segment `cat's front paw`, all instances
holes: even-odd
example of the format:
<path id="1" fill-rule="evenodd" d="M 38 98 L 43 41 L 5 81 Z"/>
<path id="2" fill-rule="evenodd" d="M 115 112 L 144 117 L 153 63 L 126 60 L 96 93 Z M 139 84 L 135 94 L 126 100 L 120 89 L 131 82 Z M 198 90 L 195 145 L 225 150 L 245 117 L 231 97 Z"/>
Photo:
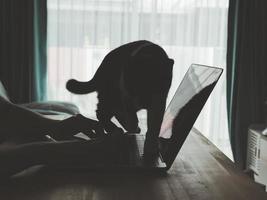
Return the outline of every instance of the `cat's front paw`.
<path id="1" fill-rule="evenodd" d="M 141 131 L 142 130 L 138 127 L 137 126 L 136 133 L 140 133 Z"/>
<path id="2" fill-rule="evenodd" d="M 125 133 L 130 134 L 137 134 L 141 132 L 141 130 L 138 126 L 136 129 L 132 130 L 127 130 L 127 132 Z"/>
<path id="3" fill-rule="evenodd" d="M 120 135 L 124 134 L 124 130 L 121 128 L 118 127 L 111 132 L 109 133 L 112 135 L 117 136 L 115 135 Z"/>

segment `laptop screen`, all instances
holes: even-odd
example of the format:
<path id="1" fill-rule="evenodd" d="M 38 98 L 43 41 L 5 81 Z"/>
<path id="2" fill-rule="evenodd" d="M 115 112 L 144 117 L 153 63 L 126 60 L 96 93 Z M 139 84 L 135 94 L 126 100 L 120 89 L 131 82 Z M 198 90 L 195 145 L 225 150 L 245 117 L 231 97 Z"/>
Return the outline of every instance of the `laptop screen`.
<path id="1" fill-rule="evenodd" d="M 174 95 L 165 112 L 161 128 L 159 137 L 161 142 L 161 153 L 165 162 L 170 165 L 174 160 L 191 129 L 198 116 L 220 76 L 222 72 L 222 69 L 213 67 L 204 66 L 202 65 L 192 64 L 188 70 L 179 86 Z"/>

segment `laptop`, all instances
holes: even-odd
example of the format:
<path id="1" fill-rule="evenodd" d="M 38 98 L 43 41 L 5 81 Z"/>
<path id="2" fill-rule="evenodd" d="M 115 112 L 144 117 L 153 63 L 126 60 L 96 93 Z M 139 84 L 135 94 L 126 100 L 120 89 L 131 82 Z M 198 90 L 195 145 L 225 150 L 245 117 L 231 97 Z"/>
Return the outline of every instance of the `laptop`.
<path id="1" fill-rule="evenodd" d="M 115 170 L 113 169 L 121 170 L 125 169 L 127 170 L 131 169 L 138 170 L 148 170 L 150 171 L 157 170 L 167 171 L 172 165 L 191 129 L 209 96 L 219 79 L 223 71 L 221 68 L 206 66 L 197 64 L 192 64 L 184 76 L 165 112 L 159 136 L 159 156 L 151 162 L 146 162 L 143 155 L 143 150 L 145 138 L 145 135 L 137 134 L 126 134 L 123 136 L 117 138 L 120 147 L 118 152 L 111 152 L 115 149 L 108 149 L 112 154 L 92 162 L 89 168 L 96 170 Z"/>

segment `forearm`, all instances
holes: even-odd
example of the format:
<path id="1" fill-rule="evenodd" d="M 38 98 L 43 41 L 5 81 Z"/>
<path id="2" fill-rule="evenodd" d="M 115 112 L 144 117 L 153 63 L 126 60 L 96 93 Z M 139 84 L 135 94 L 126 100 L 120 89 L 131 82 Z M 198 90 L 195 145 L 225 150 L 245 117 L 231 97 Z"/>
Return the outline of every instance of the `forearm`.
<path id="1" fill-rule="evenodd" d="M 30 138 L 36 138 L 41 137 L 47 134 L 50 129 L 56 124 L 60 121 L 56 120 L 49 119 L 37 113 L 25 108 L 9 103 L 7 107 L 4 120 L 0 128 L 2 133 L 5 133 L 5 136 L 6 140 L 17 138 L 25 139 Z"/>
<path id="2" fill-rule="evenodd" d="M 74 166 L 78 163 L 88 164 L 89 165 L 88 161 L 103 156 L 104 151 L 101 151 L 105 145 L 104 146 L 103 141 L 100 140 L 96 141 L 87 141 L 81 142 L 79 141 L 58 142 L 45 142 L 31 143 L 23 145 L 19 145 L 11 147 L 1 148 L 0 151 L 0 176 L 10 176 L 19 172 L 29 167 L 36 165 L 42 165 L 63 166 L 67 166 L 71 165 Z"/>

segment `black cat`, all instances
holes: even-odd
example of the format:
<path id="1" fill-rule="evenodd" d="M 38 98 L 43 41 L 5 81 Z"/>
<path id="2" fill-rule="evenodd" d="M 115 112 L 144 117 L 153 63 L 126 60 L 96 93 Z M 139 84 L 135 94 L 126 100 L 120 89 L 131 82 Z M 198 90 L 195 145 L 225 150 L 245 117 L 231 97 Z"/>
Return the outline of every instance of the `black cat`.
<path id="1" fill-rule="evenodd" d="M 148 128 L 146 136 L 145 151 L 155 151 L 157 148 L 157 141 L 164 112 L 166 103 L 166 99 L 171 83 L 172 77 L 173 59 L 168 58 L 166 52 L 159 46 L 149 41 L 142 40 L 130 43 L 121 46 L 113 50 L 106 55 L 94 76 L 89 82 L 80 82 L 72 79 L 68 81 L 66 86 L 69 91 L 76 94 L 84 94 L 97 91 L 99 101 L 96 112 L 98 119 L 107 132 L 121 132 L 123 130 L 110 121 L 113 115 L 128 132 L 140 132 L 138 125 L 138 120 L 136 112 L 141 109 L 147 109 L 147 122 Z"/>

